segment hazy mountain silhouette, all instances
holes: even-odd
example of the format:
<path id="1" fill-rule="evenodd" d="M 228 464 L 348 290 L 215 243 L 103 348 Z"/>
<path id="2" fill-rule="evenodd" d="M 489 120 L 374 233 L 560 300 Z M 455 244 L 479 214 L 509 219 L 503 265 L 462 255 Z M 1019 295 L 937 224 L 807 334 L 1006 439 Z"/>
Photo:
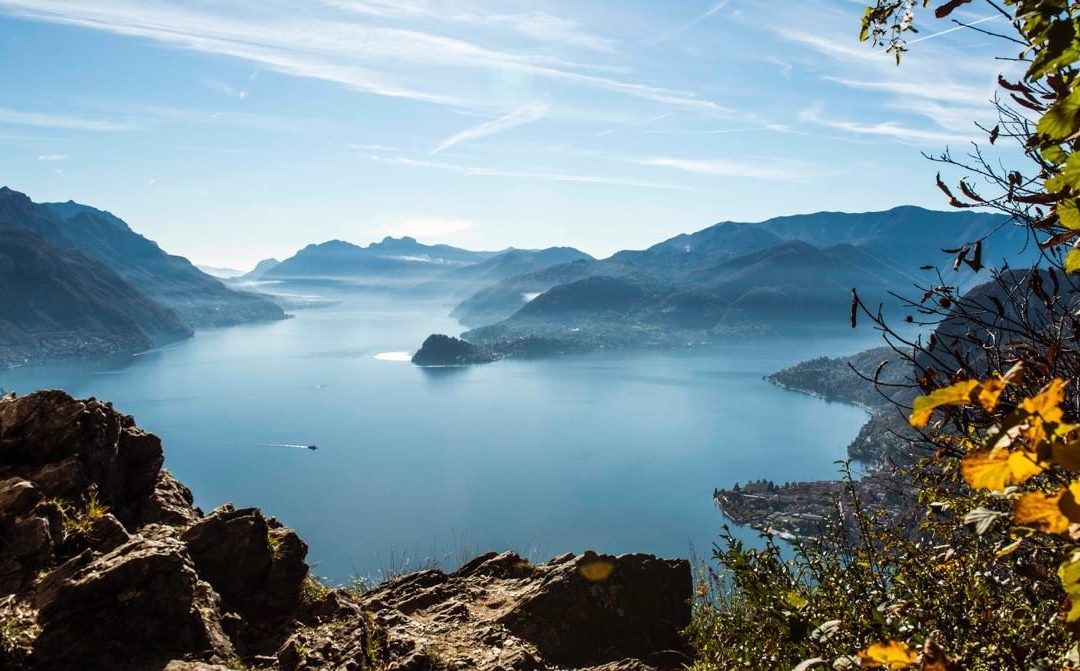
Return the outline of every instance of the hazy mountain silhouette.
<path id="1" fill-rule="evenodd" d="M 410 289 L 449 270 L 478 263 L 496 254 L 492 252 L 475 252 L 445 245 L 424 245 L 409 237 L 396 238 L 386 237 L 381 241 L 364 247 L 339 240 L 309 245 L 262 274 L 261 279 L 268 280 L 335 282 L 384 289 Z"/>

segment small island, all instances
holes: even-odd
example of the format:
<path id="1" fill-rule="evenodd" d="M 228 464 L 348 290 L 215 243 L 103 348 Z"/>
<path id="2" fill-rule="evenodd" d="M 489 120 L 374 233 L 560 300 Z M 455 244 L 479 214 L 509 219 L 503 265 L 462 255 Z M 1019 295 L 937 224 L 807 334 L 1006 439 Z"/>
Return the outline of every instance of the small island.
<path id="1" fill-rule="evenodd" d="M 412 358 L 412 363 L 421 366 L 452 366 L 467 365 L 492 362 L 500 358 L 491 351 L 455 337 L 439 334 L 433 334 L 428 337 Z"/>

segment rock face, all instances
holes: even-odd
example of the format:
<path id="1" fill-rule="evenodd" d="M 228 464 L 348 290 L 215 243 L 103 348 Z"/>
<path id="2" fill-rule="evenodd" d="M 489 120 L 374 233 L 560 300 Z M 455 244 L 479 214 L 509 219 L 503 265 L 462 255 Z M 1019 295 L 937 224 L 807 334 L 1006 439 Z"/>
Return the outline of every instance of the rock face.
<path id="1" fill-rule="evenodd" d="M 67 671 L 75 669 L 205 671 L 242 668 L 290 671 L 389 669 L 600 669 L 632 671 L 678 667 L 688 659 L 679 632 L 689 623 L 691 587 L 690 564 L 642 555 L 560 557 L 536 566 L 511 553 L 482 555 L 451 574 L 431 569 L 392 580 L 366 592 L 327 588 L 309 577 L 305 544 L 296 534 L 257 509 L 224 506 L 205 515 L 193 505 L 192 493 L 163 469 L 161 442 L 107 404 L 54 391 L 0 398 L 0 620 L 5 624 L 0 646 L 0 668 Z"/>
<path id="2" fill-rule="evenodd" d="M 564 555 L 542 564 L 532 564 L 513 553 L 491 553 L 478 557 L 451 574 L 431 569 L 387 582 L 361 597 L 361 604 L 374 612 L 377 622 L 387 630 L 387 647 L 402 659 L 395 668 L 540 669 L 552 668 L 590 668 L 634 658 L 644 667 L 677 668 L 690 660 L 679 632 L 689 624 L 692 581 L 689 563 L 684 560 L 661 560 L 648 555 L 599 556 L 589 552 L 581 556 Z"/>

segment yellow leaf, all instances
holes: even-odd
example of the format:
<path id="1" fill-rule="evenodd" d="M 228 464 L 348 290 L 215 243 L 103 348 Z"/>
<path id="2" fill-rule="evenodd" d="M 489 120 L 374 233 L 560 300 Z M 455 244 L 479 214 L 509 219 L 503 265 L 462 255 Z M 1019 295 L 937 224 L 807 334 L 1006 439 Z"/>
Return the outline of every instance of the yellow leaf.
<path id="1" fill-rule="evenodd" d="M 1014 521 L 1018 524 L 1036 527 L 1048 533 L 1060 534 L 1067 532 L 1069 525 L 1069 521 L 1062 512 L 1060 503 L 1064 490 L 1060 490 L 1054 494 L 1048 495 L 1041 492 L 1035 492 L 1024 494 L 1016 503 L 1014 510 Z"/>
<path id="2" fill-rule="evenodd" d="M 1080 249 L 1070 249 L 1064 260 L 1064 266 L 1066 273 L 1072 274 L 1080 270 Z"/>
<path id="3" fill-rule="evenodd" d="M 615 565 L 612 561 L 604 559 L 596 559 L 582 564 L 578 567 L 579 574 L 586 580 L 590 582 L 604 582 L 611 576 L 615 569 Z"/>
<path id="4" fill-rule="evenodd" d="M 946 387 L 940 388 L 925 396 L 920 396 L 915 399 L 912 412 L 909 420 L 912 426 L 919 428 L 925 427 L 928 423 L 934 409 L 948 405 L 961 405 L 970 403 L 973 392 L 980 387 L 980 383 L 975 380 L 965 380 Z"/>
<path id="5" fill-rule="evenodd" d="M 1071 606 L 1066 618 L 1069 623 L 1080 619 L 1080 553 L 1074 553 L 1069 559 L 1061 564 L 1058 570 L 1058 574 L 1063 588 L 1069 598 Z"/>
<path id="6" fill-rule="evenodd" d="M 968 485 L 974 488 L 1002 491 L 1009 485 L 1019 483 L 1045 470 L 1028 453 L 1020 451 L 1015 452 L 999 449 L 998 450 L 971 452 L 961 460 L 961 473 Z"/>
<path id="7" fill-rule="evenodd" d="M 871 645 L 864 651 L 860 653 L 861 663 L 864 668 L 884 667 L 892 671 L 907 669 L 915 664 L 917 656 L 914 650 L 901 641 L 889 641 L 884 643 L 878 643 Z"/>
<path id="8" fill-rule="evenodd" d="M 981 383 L 978 388 L 977 399 L 980 405 L 985 411 L 990 412 L 995 408 L 1001 394 L 1004 390 L 1006 385 L 1006 379 L 998 377 L 989 379 Z"/>
<path id="9" fill-rule="evenodd" d="M 1060 422 L 1064 416 L 1060 406 L 1064 399 L 1064 391 L 1067 381 L 1060 379 L 1054 379 L 1049 383 L 1035 396 L 1022 401 L 1019 408 L 1031 414 L 1037 414 L 1048 422 Z"/>

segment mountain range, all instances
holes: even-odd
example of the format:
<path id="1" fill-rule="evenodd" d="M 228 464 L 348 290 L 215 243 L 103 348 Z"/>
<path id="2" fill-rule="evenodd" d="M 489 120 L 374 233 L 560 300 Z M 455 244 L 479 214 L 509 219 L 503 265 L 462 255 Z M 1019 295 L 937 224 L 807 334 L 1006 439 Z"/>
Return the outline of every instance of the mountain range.
<path id="1" fill-rule="evenodd" d="M 679 235 L 642 250 L 624 250 L 602 260 L 567 246 L 533 250 L 476 251 L 392 237 L 364 246 L 338 240 L 308 245 L 286 260 L 265 259 L 252 271 L 224 283 L 140 235 L 114 214 L 74 202 L 39 204 L 6 187 L 0 189 L 0 279 L 7 290 L 0 300 L 0 364 L 45 356 L 132 351 L 190 335 L 193 329 L 284 318 L 283 310 L 268 295 L 238 290 L 270 283 L 330 283 L 353 290 L 393 292 L 402 297 L 433 298 L 453 306 L 451 315 L 471 329 L 461 336 L 493 358 L 606 347 L 706 343 L 717 337 L 800 326 L 845 324 L 853 286 L 868 303 L 890 302 L 890 292 L 903 292 L 920 281 L 937 281 L 929 272 L 951 261 L 956 250 L 980 239 L 980 258 L 988 266 L 1006 256 L 1033 261 L 1038 253 L 1025 230 L 1001 215 L 968 211 L 942 212 L 907 206 L 869 213 L 820 213 L 781 217 L 758 223 L 723 222 L 693 233 Z M 944 279 L 965 289 L 981 277 L 958 261 Z"/>
<path id="2" fill-rule="evenodd" d="M 475 264 L 494 256 L 496 252 L 475 252 L 445 245 L 425 245 L 408 236 L 399 238 L 387 237 L 380 242 L 362 246 L 339 240 L 309 245 L 287 259 L 264 271 L 261 276 L 262 280 L 345 283 L 356 287 L 380 289 L 407 289 L 450 270 Z"/>
<path id="3" fill-rule="evenodd" d="M 108 212 L 76 203 L 35 203 L 25 195 L 6 187 L 0 188 L 0 267 L 4 298 L 0 302 L 0 362 L 10 364 L 35 358 L 135 351 L 191 335 L 193 329 L 286 318 L 284 312 L 265 296 L 235 291 L 194 267 L 186 258 L 167 254 L 155 243 L 132 231 L 125 222 Z"/>
<path id="4" fill-rule="evenodd" d="M 603 260 L 582 259 L 497 281 L 460 302 L 451 314 L 471 329 L 461 337 L 491 351 L 520 351 L 523 338 L 541 340 L 548 351 L 556 341 L 567 351 L 609 346 L 705 343 L 720 336 L 791 325 L 843 325 L 847 320 L 853 287 L 869 304 L 897 302 L 890 292 L 907 292 L 918 282 L 934 282 L 933 269 L 954 262 L 956 250 L 980 240 L 980 259 L 988 266 L 1006 256 L 1034 263 L 1038 253 L 1025 228 L 1011 225 L 1006 216 L 968 211 L 947 213 L 903 205 L 880 213 L 820 213 L 782 217 L 758 223 L 723 222 L 691 234 L 680 235 L 643 250 L 626 250 Z M 967 289 L 984 278 L 960 262 L 944 276 L 946 281 Z"/>

